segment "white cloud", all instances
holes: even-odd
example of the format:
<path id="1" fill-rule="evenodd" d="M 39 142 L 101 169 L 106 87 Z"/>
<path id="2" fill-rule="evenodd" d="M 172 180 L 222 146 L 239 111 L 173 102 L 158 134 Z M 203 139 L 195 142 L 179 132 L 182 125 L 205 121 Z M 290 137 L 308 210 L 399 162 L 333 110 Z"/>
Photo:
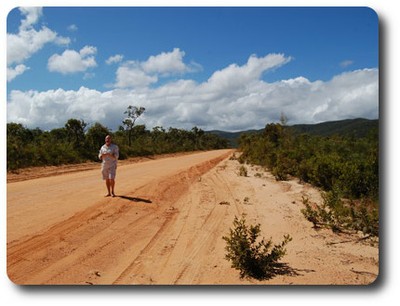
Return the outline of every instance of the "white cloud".
<path id="1" fill-rule="evenodd" d="M 313 118 L 316 121 L 328 121 L 330 117 L 334 117 L 340 119 L 355 117 L 374 118 L 378 118 L 379 92 L 379 77 L 377 69 L 363 69 L 350 72 L 344 73 L 335 77 L 324 85 L 319 91 L 319 98 L 323 103 L 325 111 L 315 112 Z"/>
<path id="2" fill-rule="evenodd" d="M 253 82 L 259 80 L 263 73 L 269 70 L 275 69 L 289 62 L 292 58 L 286 57 L 282 54 L 269 54 L 264 57 L 258 57 L 254 55 L 250 56 L 246 64 L 242 66 L 238 66 L 237 64 L 232 64 L 226 68 L 215 72 L 213 74 L 203 86 L 205 92 L 207 92 L 224 95 L 224 92 L 230 92 L 232 93 L 236 91 L 241 90 Z"/>
<path id="3" fill-rule="evenodd" d="M 26 18 L 21 21 L 20 30 L 24 30 L 29 28 L 33 25 L 36 24 L 42 15 L 42 8 L 40 7 L 20 7 L 19 9 L 21 13 Z"/>
<path id="4" fill-rule="evenodd" d="M 79 53 L 83 59 L 84 56 L 85 57 L 92 55 L 95 55 L 97 52 L 97 48 L 92 46 L 86 46 L 82 48 L 79 52 Z"/>
<path id="5" fill-rule="evenodd" d="M 77 31 L 78 29 L 77 25 L 73 24 L 72 24 L 68 26 L 67 29 L 68 31 L 73 32 Z"/>
<path id="6" fill-rule="evenodd" d="M 347 67 L 352 65 L 354 62 L 351 60 L 345 60 L 341 62 L 340 65 L 342 68 L 347 68 Z"/>
<path id="7" fill-rule="evenodd" d="M 55 54 L 50 57 L 48 61 L 48 67 L 49 71 L 54 72 L 58 72 L 64 74 L 70 74 L 78 72 L 83 72 L 90 68 L 96 67 L 97 65 L 94 56 L 98 50 L 94 47 L 90 46 L 85 46 L 78 52 L 74 50 L 65 50 L 61 55 Z"/>
<path id="8" fill-rule="evenodd" d="M 12 91 L 8 99 L 7 122 L 19 122 L 31 127 L 37 126 L 46 129 L 63 126 L 69 118 L 78 118 L 90 123 L 97 121 L 113 129 L 117 129 L 120 124 L 127 106 L 134 105 L 146 107 L 146 112 L 136 124 L 144 124 L 150 129 L 155 126 L 185 128 L 189 129 L 196 125 L 205 130 L 216 129 L 232 131 L 264 127 L 267 123 L 279 121 L 281 111 L 289 118 L 289 124 L 302 123 L 310 123 L 359 117 L 373 119 L 379 116 L 378 69 L 365 69 L 348 72 L 336 76 L 329 81 L 312 81 L 300 76 L 295 78 L 269 83 L 262 80 L 262 74 L 290 61 L 289 57 L 277 54 L 271 54 L 264 57 L 251 56 L 244 65 L 233 64 L 212 74 L 208 80 L 202 83 L 198 83 L 192 80 L 179 80 L 162 85 L 149 87 L 157 82 L 157 75 L 149 75 L 144 72 L 141 63 L 135 62 L 124 63 L 117 71 L 117 81 L 121 86 L 115 89 L 103 92 L 82 87 L 77 91 L 68 91 L 60 90 L 42 92 L 32 91 Z"/>
<path id="9" fill-rule="evenodd" d="M 29 58 L 38 51 L 47 43 L 55 41 L 57 34 L 49 29 L 44 27 L 39 31 L 32 29 L 21 31 L 17 34 L 7 34 L 7 61 L 8 65 L 21 63 Z"/>
<path id="10" fill-rule="evenodd" d="M 152 76 L 145 73 L 139 66 L 136 62 L 126 62 L 121 66 L 117 69 L 116 76 L 116 82 L 115 87 L 122 88 L 131 88 L 129 87 L 137 88 L 141 88 L 146 87 L 153 83 L 156 83 L 158 80 L 157 76 Z"/>
<path id="11" fill-rule="evenodd" d="M 252 80 L 260 79 L 261 74 L 268 70 L 278 67 L 290 61 L 291 59 L 290 57 L 286 57 L 282 54 L 269 54 L 264 57 L 259 58 L 254 55 L 250 56 L 246 64 L 242 66 L 238 66 L 237 64 L 232 64 L 223 70 L 217 71 L 211 76 L 208 82 L 211 83 L 217 83 L 217 85 L 235 85 L 238 83 L 243 82 L 247 83 Z"/>
<path id="12" fill-rule="evenodd" d="M 121 62 L 123 60 L 124 56 L 119 54 L 115 54 L 117 55 L 111 56 L 106 60 L 106 64 L 110 65 L 112 64 Z"/>
<path id="13" fill-rule="evenodd" d="M 172 52 L 163 52 L 154 56 L 150 56 L 145 62 L 131 61 L 123 62 L 116 72 L 116 83 L 113 85 L 118 88 L 142 88 L 158 82 L 159 78 L 174 75 L 180 75 L 189 72 L 193 72 L 201 70 L 201 66 L 197 63 L 185 64 L 183 60 L 185 53 L 178 48 L 174 48 Z M 107 63 L 112 63 L 123 59 L 117 55 L 117 56 L 108 58 Z"/>
<path id="14" fill-rule="evenodd" d="M 23 74 L 25 71 L 29 69 L 29 68 L 22 64 L 20 64 L 13 67 L 7 67 L 7 81 L 9 82 L 13 80 L 13 79 L 19 75 Z"/>
<path id="15" fill-rule="evenodd" d="M 83 77 L 84 80 L 92 79 L 96 76 L 95 73 L 86 72 Z"/>
<path id="16" fill-rule="evenodd" d="M 7 33 L 7 67 L 11 70 L 17 70 L 16 65 L 22 64 L 34 54 L 43 48 L 43 46 L 49 43 L 53 43 L 61 45 L 65 45 L 69 44 L 70 40 L 69 38 L 62 37 L 50 29 L 44 26 L 39 30 L 34 29 L 33 27 L 38 21 L 42 14 L 42 9 L 33 7 L 31 8 L 20 8 L 21 13 L 26 17 L 21 22 L 18 33 L 15 34 Z M 9 82 L 12 79 L 8 79 Z"/>
<path id="17" fill-rule="evenodd" d="M 189 70 L 189 67 L 183 63 L 183 58 L 186 53 L 178 48 L 174 48 L 172 52 L 162 52 L 161 54 L 154 56 L 150 56 L 147 61 L 142 63 L 141 65 L 143 69 L 146 73 L 155 73 L 164 74 L 183 73 Z"/>

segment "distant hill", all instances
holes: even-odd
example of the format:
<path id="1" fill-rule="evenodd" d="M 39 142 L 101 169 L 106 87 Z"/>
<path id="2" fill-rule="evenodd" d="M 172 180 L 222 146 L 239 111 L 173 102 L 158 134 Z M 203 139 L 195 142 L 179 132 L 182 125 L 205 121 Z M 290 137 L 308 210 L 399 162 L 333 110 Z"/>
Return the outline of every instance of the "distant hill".
<path id="1" fill-rule="evenodd" d="M 319 136 L 334 136 L 332 135 L 349 136 L 358 138 L 365 137 L 373 129 L 379 129 L 379 119 L 373 120 L 358 118 L 356 119 L 349 119 L 336 121 L 332 121 L 315 124 L 299 124 L 288 126 L 296 134 L 307 134 Z M 206 131 L 206 133 L 210 133 L 215 134 L 222 138 L 227 139 L 232 147 L 237 147 L 238 145 L 237 141 L 242 133 L 258 133 L 263 131 L 264 129 L 258 130 L 249 130 L 237 132 L 228 132 L 217 130 Z"/>
<path id="2" fill-rule="evenodd" d="M 313 135 L 322 136 L 334 136 L 332 135 L 349 136 L 359 138 L 367 136 L 369 132 L 373 129 L 379 129 L 379 119 L 373 120 L 359 118 L 356 119 L 349 119 L 337 121 L 333 121 L 320 123 L 316 124 L 301 124 L 290 126 L 294 131 L 296 133 L 302 134 L 305 133 Z"/>
<path id="3" fill-rule="evenodd" d="M 236 132 L 228 132 L 217 130 L 212 130 L 210 131 L 206 131 L 206 133 L 209 133 L 214 134 L 224 139 L 226 139 L 229 141 L 230 147 L 234 148 L 238 147 L 238 140 L 241 134 L 244 133 L 255 133 L 263 131 L 261 130 L 251 130 Z"/>

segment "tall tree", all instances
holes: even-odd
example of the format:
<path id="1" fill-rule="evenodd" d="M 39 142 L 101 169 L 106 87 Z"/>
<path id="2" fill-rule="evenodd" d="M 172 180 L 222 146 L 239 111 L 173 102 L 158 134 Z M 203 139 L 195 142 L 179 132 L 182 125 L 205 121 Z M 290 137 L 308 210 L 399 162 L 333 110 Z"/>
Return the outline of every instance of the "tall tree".
<path id="1" fill-rule="evenodd" d="M 97 159 L 97 153 L 100 147 L 104 144 L 104 140 L 106 135 L 111 134 L 111 132 L 108 128 L 97 122 L 89 128 L 86 134 L 86 141 L 90 157 L 95 160 Z"/>
<path id="2" fill-rule="evenodd" d="M 138 117 L 139 117 L 144 113 L 145 109 L 144 107 L 138 107 L 129 105 L 127 109 L 127 110 L 123 113 L 128 115 L 127 116 L 122 122 L 125 127 L 125 129 L 128 133 L 128 145 L 131 146 L 131 142 L 132 130 Z"/>
<path id="3" fill-rule="evenodd" d="M 67 132 L 68 137 L 74 148 L 79 148 L 83 145 L 85 138 L 85 130 L 87 126 L 87 124 L 82 120 L 73 119 L 69 119 L 65 125 Z"/>

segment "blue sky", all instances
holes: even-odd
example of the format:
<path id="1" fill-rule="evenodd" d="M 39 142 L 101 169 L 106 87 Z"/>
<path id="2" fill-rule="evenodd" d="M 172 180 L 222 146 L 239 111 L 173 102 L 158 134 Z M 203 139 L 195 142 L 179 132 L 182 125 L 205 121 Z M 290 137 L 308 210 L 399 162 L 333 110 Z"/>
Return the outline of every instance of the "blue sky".
<path id="1" fill-rule="evenodd" d="M 186 128 L 197 126 L 206 130 L 217 129 L 232 131 L 261 127 L 278 120 L 282 112 L 289 118 L 289 124 L 310 123 L 359 117 L 378 118 L 379 101 L 378 94 L 379 70 L 378 17 L 372 9 L 360 7 L 327 8 L 253 7 L 55 7 L 34 8 L 29 9 L 17 8 L 10 12 L 7 19 L 7 122 L 19 122 L 27 126 L 48 129 L 63 126 L 69 118 L 83 119 L 89 124 L 99 122 L 115 130 L 121 123 L 127 105 L 145 106 L 147 111 L 137 122 L 150 129 L 155 126 Z"/>

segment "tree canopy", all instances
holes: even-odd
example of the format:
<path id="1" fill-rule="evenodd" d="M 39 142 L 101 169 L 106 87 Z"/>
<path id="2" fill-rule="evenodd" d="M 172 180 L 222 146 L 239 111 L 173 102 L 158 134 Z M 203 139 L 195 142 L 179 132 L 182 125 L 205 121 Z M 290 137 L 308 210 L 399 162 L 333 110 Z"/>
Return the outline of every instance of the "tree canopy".
<path id="1" fill-rule="evenodd" d="M 123 159 L 136 156 L 141 156 L 188 151 L 220 149 L 228 147 L 228 142 L 216 135 L 206 133 L 197 127 L 193 127 L 191 131 L 171 127 L 167 130 L 162 127 L 155 127 L 151 131 L 146 129 L 145 125 L 133 125 L 130 130 L 122 129 L 114 132 L 97 121 L 90 126 L 82 120 L 70 118 L 66 123 L 64 127 L 46 131 L 37 128 L 29 129 L 18 123 L 7 123 L 7 170 L 16 170 L 20 168 L 35 166 L 57 165 L 93 161 L 98 161 L 98 150 L 104 142 L 104 138 L 108 134 L 113 135 L 113 140 L 120 148 L 120 158 Z"/>

